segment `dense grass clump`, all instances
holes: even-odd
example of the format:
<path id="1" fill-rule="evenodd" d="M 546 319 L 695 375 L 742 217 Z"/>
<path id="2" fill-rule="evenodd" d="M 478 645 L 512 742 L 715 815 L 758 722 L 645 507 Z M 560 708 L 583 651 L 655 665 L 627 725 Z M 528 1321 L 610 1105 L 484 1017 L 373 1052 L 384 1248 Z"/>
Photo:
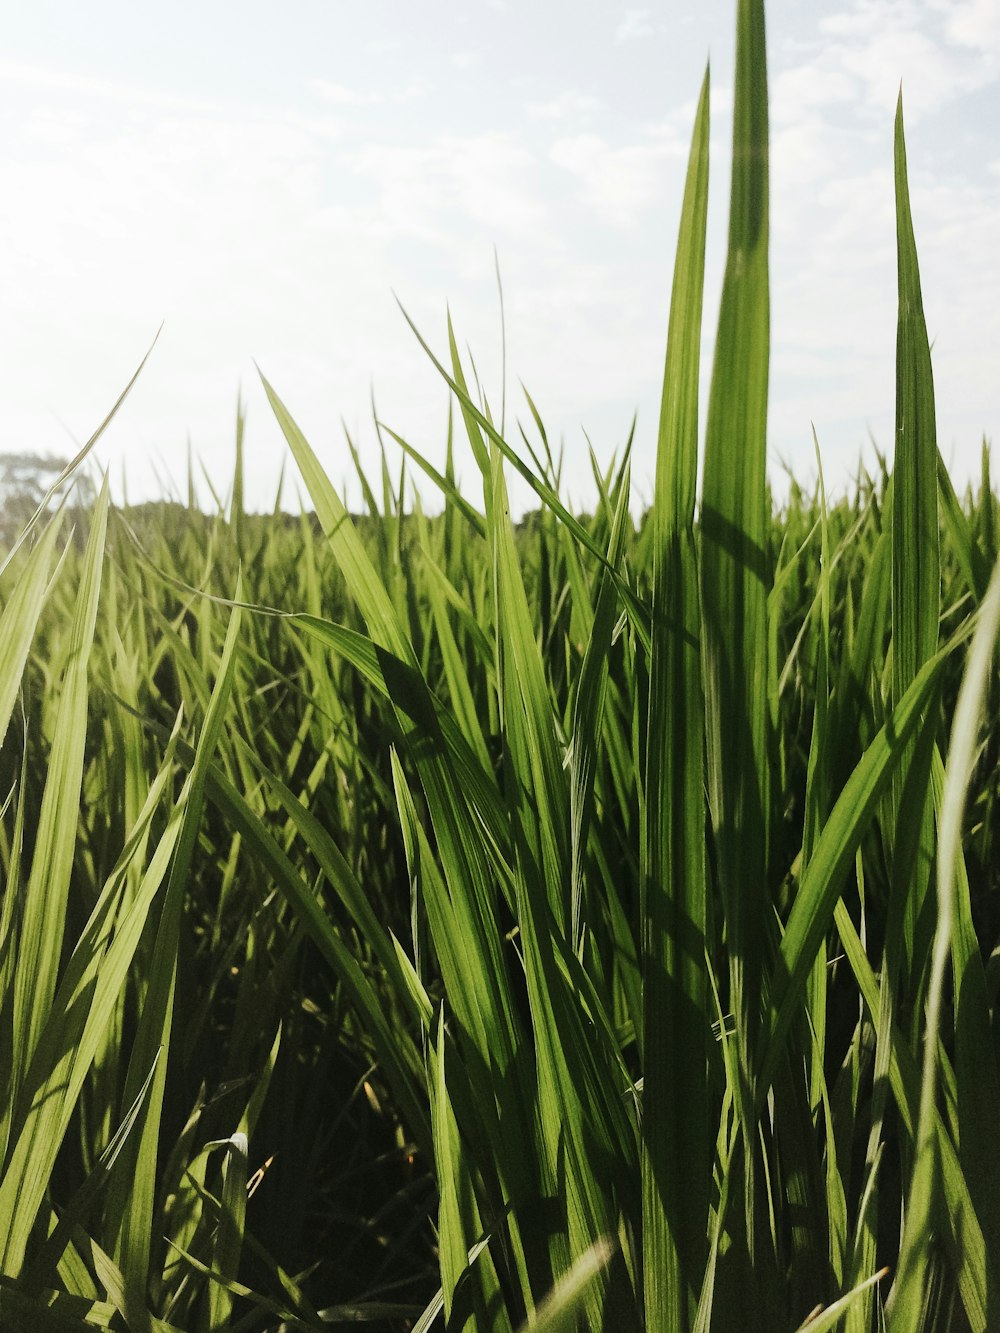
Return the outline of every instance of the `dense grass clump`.
<path id="1" fill-rule="evenodd" d="M 729 248 L 698 493 L 698 402 L 708 167 L 708 79 L 696 114 L 674 271 L 653 506 L 637 526 L 630 514 L 630 449 L 595 473 L 595 512 L 576 517 L 560 501 L 560 472 L 534 404 L 517 450 L 469 388 L 450 324 L 443 375 L 480 474 L 482 500 L 456 487 L 451 431 L 441 472 L 402 439 L 402 472 L 383 467 L 379 498 L 358 463 L 368 513 L 352 517 L 272 386 L 263 386 L 311 498 L 302 517 L 244 512 L 241 407 L 232 493 L 207 515 L 191 500 L 115 510 L 106 489 L 85 509 L 39 507 L 0 575 L 0 853 L 6 885 L 0 923 L 0 1327 L 16 1329 L 317 1329 L 361 1320 L 386 1329 L 794 1330 L 985 1330 L 1000 1327 L 1000 1192 L 995 1145 L 1000 1086 L 993 1022 L 999 988 L 998 511 L 984 445 L 982 484 L 957 497 L 936 446 L 932 377 L 908 195 L 901 109 L 896 124 L 899 303 L 896 453 L 834 503 L 819 484 L 774 507 L 765 478 L 768 342 L 767 104 L 762 4 L 740 0 Z M 539 508 L 513 524 L 505 476 L 512 467 L 534 488 Z M 407 466 L 431 477 L 444 509 L 429 517 L 407 483 Z"/>

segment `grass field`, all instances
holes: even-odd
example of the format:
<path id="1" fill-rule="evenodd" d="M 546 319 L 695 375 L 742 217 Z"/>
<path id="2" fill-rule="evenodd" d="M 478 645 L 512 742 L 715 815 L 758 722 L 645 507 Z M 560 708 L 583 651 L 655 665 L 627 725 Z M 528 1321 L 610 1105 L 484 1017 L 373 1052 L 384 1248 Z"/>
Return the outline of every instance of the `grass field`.
<path id="1" fill-rule="evenodd" d="M 793 1330 L 984 1330 L 1000 1328 L 1000 1075 L 993 1021 L 1000 986 L 999 515 L 984 443 L 981 484 L 957 496 L 937 450 L 932 373 L 908 194 L 901 105 L 894 130 L 899 286 L 896 449 L 834 502 L 819 484 L 774 506 L 764 475 L 769 349 L 767 107 L 762 3 L 740 0 L 729 245 L 713 367 L 700 366 L 708 174 L 708 76 L 695 115 L 671 296 L 653 506 L 637 525 L 630 509 L 630 450 L 594 464 L 595 512 L 574 516 L 560 501 L 560 466 L 529 398 L 523 432 L 501 431 L 449 331 L 443 358 L 424 343 L 481 473 L 481 496 L 456 487 L 451 433 L 437 465 L 383 429 L 386 462 L 377 481 L 357 469 L 368 513 L 352 518 L 275 389 L 262 385 L 310 496 L 302 517 L 244 512 L 241 408 L 231 493 L 204 512 L 196 499 L 115 509 L 106 485 L 92 506 L 43 506 L 10 554 L 0 580 L 0 857 L 6 882 L 0 927 L 0 1326 L 17 1330 L 321 1329 L 362 1320 L 383 1329 Z M 515 471 L 533 488 L 538 508 L 512 524 L 505 478 Z M 712 375 L 699 483 L 698 387 Z M 437 495 L 432 517 L 413 496 L 412 476 Z"/>

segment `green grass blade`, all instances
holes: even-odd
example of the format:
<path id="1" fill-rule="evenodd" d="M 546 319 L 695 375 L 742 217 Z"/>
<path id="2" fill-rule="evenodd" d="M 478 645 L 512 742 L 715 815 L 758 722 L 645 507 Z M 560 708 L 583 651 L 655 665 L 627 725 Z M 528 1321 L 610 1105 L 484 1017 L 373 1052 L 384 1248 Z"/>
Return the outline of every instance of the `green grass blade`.
<path id="1" fill-rule="evenodd" d="M 908 190 L 901 93 L 895 121 L 895 165 L 898 275 L 898 311 L 896 365 L 896 450 L 893 474 L 893 697 L 898 702 L 921 666 L 937 649 L 940 590 L 937 501 L 938 493 L 938 466 L 933 379 Z"/>
<path id="2" fill-rule="evenodd" d="M 766 603 L 768 587 L 768 523 L 765 466 L 770 324 L 768 257 L 768 121 L 764 10 L 762 0 L 740 0 L 738 7 L 732 179 L 728 248 L 708 409 L 702 491 L 702 635 L 707 744 L 707 782 L 728 943 L 730 1007 L 735 1016 L 741 1083 L 737 1111 L 746 1136 L 744 1157 L 750 1173 L 757 1148 L 751 1106 L 755 1076 L 752 1053 L 758 1029 L 766 934 L 770 906 L 765 895 L 769 824 L 768 683 Z M 752 1181 L 748 1176 L 748 1238 L 752 1261 L 755 1255 Z"/>
<path id="3" fill-rule="evenodd" d="M 641 912 L 643 988 L 643 1114 L 642 1187 L 644 1304 L 647 1324 L 671 1333 L 689 1329 L 695 1314 L 707 1252 L 711 1135 L 708 1105 L 705 865 L 704 722 L 699 641 L 701 627 L 694 525 L 698 440 L 698 391 L 709 167 L 709 77 L 706 71 L 695 118 L 675 263 L 660 419 L 653 524 L 653 604 L 647 728 Z"/>

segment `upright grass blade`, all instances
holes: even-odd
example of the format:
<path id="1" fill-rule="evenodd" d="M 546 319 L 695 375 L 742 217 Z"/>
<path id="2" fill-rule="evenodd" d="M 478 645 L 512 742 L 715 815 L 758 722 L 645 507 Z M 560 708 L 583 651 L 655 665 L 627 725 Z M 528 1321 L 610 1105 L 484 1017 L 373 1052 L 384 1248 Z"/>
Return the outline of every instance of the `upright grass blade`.
<path id="1" fill-rule="evenodd" d="M 709 76 L 706 70 L 696 113 L 675 263 L 661 409 L 653 515 L 653 591 L 641 884 L 643 999 L 643 1051 L 642 1190 L 644 1303 L 647 1326 L 673 1333 L 689 1329 L 696 1311 L 707 1249 L 710 1154 L 713 1136 L 709 1115 L 706 1047 L 710 1025 L 705 968 L 706 928 L 705 871 L 704 721 L 699 644 L 701 628 L 694 520 L 698 441 L 698 387 L 708 190 Z"/>
<path id="2" fill-rule="evenodd" d="M 235 461 L 229 520 L 237 550 L 244 553 L 245 506 L 244 491 L 244 442 L 246 415 L 245 405 L 240 394 L 237 400 L 235 446 Z"/>
<path id="3" fill-rule="evenodd" d="M 937 646 L 940 593 L 940 572 L 937 504 L 938 466 L 933 379 L 908 189 L 901 92 L 895 119 L 895 162 L 898 280 L 898 313 L 896 363 L 896 447 L 893 480 L 893 698 L 897 701 Z"/>
<path id="4" fill-rule="evenodd" d="M 708 409 L 702 493 L 702 637 L 707 743 L 707 783 L 729 957 L 729 1006 L 735 1016 L 740 1079 L 737 1110 L 743 1128 L 748 1179 L 747 1216 L 751 1260 L 756 1262 L 753 1167 L 757 1144 L 752 1108 L 756 1075 L 751 1059 L 759 1018 L 769 905 L 765 892 L 770 810 L 768 748 L 768 682 L 766 604 L 768 580 L 768 523 L 765 466 L 769 353 L 768 200 L 768 110 L 763 0 L 739 0 L 738 15 L 729 240 Z"/>
<path id="5" fill-rule="evenodd" d="M 892 654 L 892 698 L 897 703 L 922 665 L 932 656 L 937 646 L 940 603 L 937 452 L 933 379 L 908 190 L 901 92 L 895 120 L 895 167 L 898 279 L 898 311 L 896 361 L 896 451 L 893 471 Z M 909 875 L 905 868 L 894 876 L 893 894 L 901 904 L 895 912 L 902 920 L 906 969 L 921 969 L 924 960 L 915 956 L 917 924 L 928 884 L 933 853 L 933 816 L 928 791 L 922 804 L 915 864 Z M 903 799 L 903 788 L 915 756 L 911 752 L 894 782 L 894 802 L 897 812 Z M 891 973 L 895 971 L 893 933 L 887 939 L 887 959 Z M 899 832 L 904 836 L 912 822 Z"/>

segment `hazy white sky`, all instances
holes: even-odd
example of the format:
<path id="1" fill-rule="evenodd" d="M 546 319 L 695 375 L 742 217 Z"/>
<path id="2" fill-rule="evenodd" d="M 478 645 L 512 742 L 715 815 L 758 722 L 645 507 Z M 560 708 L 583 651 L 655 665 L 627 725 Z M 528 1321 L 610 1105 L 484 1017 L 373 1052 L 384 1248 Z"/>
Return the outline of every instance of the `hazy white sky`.
<path id="1" fill-rule="evenodd" d="M 443 458 L 447 394 L 394 305 L 394 289 L 433 345 L 443 350 L 447 301 L 495 406 L 500 400 L 500 338 L 492 246 L 502 264 L 508 333 L 508 414 L 526 415 L 517 380 L 527 384 L 554 439 L 564 439 L 570 494 L 582 504 L 591 498 L 584 428 L 606 460 L 639 410 L 634 482 L 649 496 L 676 223 L 695 98 L 709 53 L 712 61 L 712 203 L 704 346 L 711 353 L 724 255 L 735 5 L 717 0 L 632 7 L 607 0 L 290 0 L 286 3 L 180 0 L 156 10 L 119 0 L 33 0 L 6 13 L 0 81 L 0 448 L 66 452 L 98 424 L 164 319 L 159 346 L 99 453 L 117 476 L 126 462 L 131 499 L 158 490 L 154 466 L 183 485 L 187 436 L 218 486 L 228 485 L 237 386 L 248 396 L 248 500 L 270 507 L 284 446 L 252 367 L 258 360 L 338 482 L 351 472 L 341 417 L 372 464 L 377 450 L 368 401 L 373 382 L 381 417 L 438 462 Z M 903 80 L 911 190 L 937 388 L 939 441 L 961 480 L 977 470 L 980 441 L 1000 420 L 1000 0 L 776 0 L 768 6 L 772 139 L 772 291 L 771 466 L 813 475 L 811 422 L 818 431 L 829 485 L 842 488 L 870 432 L 891 453 L 895 322 L 892 113 Z M 474 465 L 466 458 L 462 476 L 474 492 Z"/>

